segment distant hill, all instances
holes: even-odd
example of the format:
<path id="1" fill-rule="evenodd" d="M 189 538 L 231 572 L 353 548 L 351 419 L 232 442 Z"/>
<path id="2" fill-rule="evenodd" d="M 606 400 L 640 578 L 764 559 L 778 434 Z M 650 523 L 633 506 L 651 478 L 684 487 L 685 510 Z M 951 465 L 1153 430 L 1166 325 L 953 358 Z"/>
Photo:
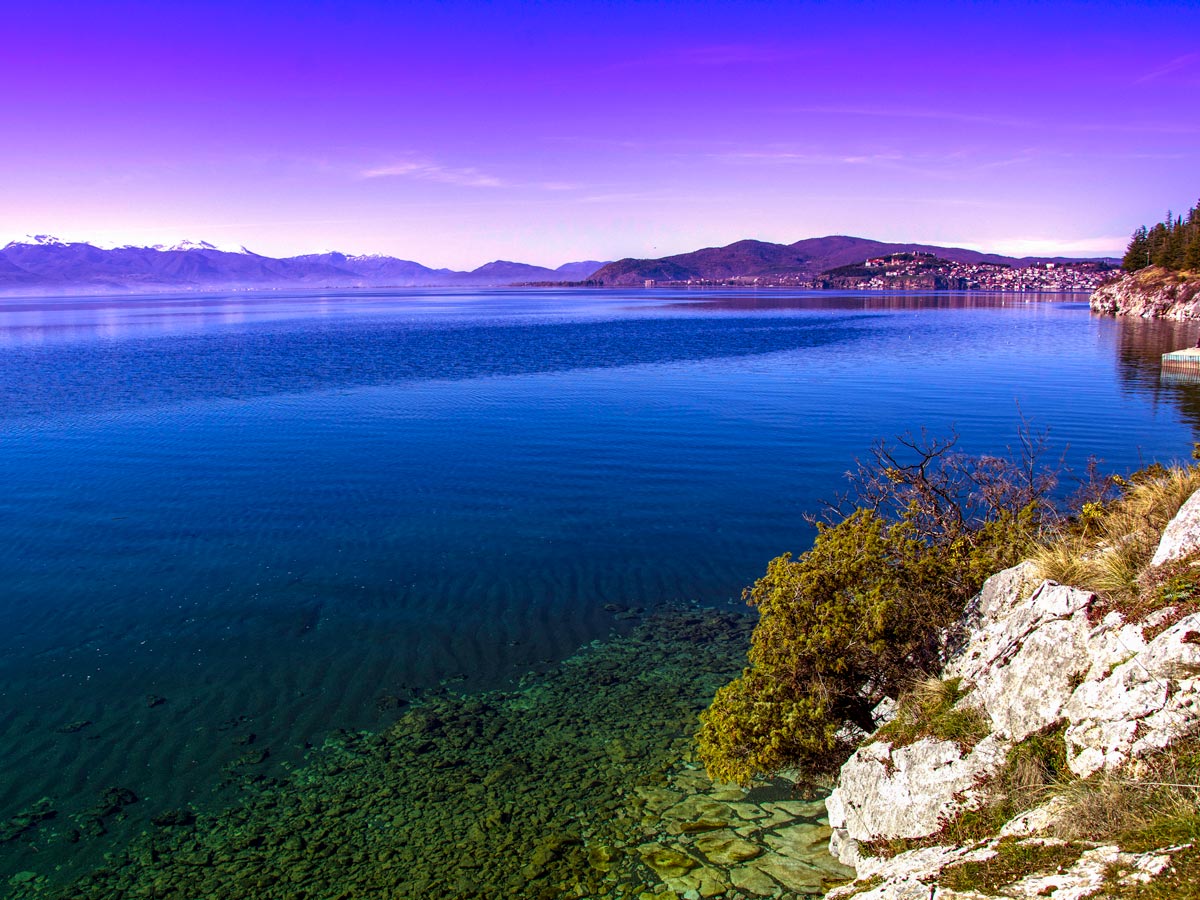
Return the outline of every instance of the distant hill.
<path id="1" fill-rule="evenodd" d="M 123 292 L 145 290 L 313 287 L 498 286 L 524 281 L 576 281 L 606 264 L 599 261 L 570 262 L 556 269 L 509 261 L 495 261 L 468 272 L 431 268 L 413 261 L 378 255 L 354 255 L 332 252 L 277 259 L 246 251 L 222 249 L 205 242 L 185 241 L 172 246 L 102 248 L 86 242 L 63 242 L 45 234 L 10 243 L 0 249 L 0 291 L 45 293 L 62 290 L 93 292 Z"/>
<path id="2" fill-rule="evenodd" d="M 798 279 L 809 279 L 825 271 L 876 257 L 897 253 L 925 252 L 959 263 L 998 263 L 1021 267 L 1042 263 L 1075 261 L 1060 257 L 1030 257 L 1016 258 L 964 249 L 909 243 L 889 243 L 849 236 L 836 235 L 802 240 L 788 245 L 745 239 L 723 247 L 708 248 L 658 259 L 624 259 L 608 264 L 591 275 L 591 279 L 613 287 L 639 285 L 650 279 L 661 281 L 713 280 L 760 276 L 793 276 Z"/>
<path id="3" fill-rule="evenodd" d="M 563 264 L 553 271 L 560 279 L 571 281 L 578 281 L 586 279 L 598 270 L 609 263 L 603 261 L 590 260 Z"/>

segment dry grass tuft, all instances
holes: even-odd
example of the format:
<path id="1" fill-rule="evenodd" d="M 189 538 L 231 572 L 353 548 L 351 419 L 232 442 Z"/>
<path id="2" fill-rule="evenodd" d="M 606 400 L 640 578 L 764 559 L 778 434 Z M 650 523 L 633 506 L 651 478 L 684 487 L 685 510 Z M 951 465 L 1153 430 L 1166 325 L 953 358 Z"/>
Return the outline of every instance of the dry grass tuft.
<path id="1" fill-rule="evenodd" d="M 1138 761 L 1125 772 L 1096 776 L 1066 784 L 1059 792 L 1067 801 L 1068 807 L 1055 829 L 1056 836 L 1068 839 L 1117 840 L 1123 848 L 1137 851 L 1171 845 L 1170 833 L 1200 816 L 1200 737 L 1194 736 L 1153 757 Z M 1164 843 L 1156 843 L 1160 835 Z"/>
<path id="2" fill-rule="evenodd" d="M 966 753 L 990 732 L 990 726 L 982 711 L 969 707 L 956 707 L 957 703 L 964 695 L 958 678 L 943 681 L 935 676 L 913 680 L 898 702 L 895 718 L 877 731 L 873 739 L 890 741 L 894 746 L 905 746 L 927 737 L 956 742 Z"/>
<path id="3" fill-rule="evenodd" d="M 1077 530 L 1044 545 L 1035 553 L 1033 561 L 1041 577 L 1093 591 L 1104 599 L 1106 609 L 1116 609 L 1135 619 L 1143 617 L 1157 607 L 1156 587 L 1146 570 L 1166 526 L 1186 500 L 1200 488 L 1200 467 L 1165 467 L 1154 465 L 1123 483 L 1123 495 L 1105 505 L 1087 504 L 1081 514 Z"/>

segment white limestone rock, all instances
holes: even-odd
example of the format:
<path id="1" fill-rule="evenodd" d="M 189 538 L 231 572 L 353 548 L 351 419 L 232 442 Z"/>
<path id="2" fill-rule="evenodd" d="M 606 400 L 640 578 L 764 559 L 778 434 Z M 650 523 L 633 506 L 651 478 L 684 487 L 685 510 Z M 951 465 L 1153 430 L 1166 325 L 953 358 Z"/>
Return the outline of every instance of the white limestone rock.
<path id="1" fill-rule="evenodd" d="M 1007 611 L 1021 604 L 1041 582 L 1032 563 L 1024 562 L 1018 565 L 994 574 L 986 580 L 979 593 L 968 603 L 963 615 L 958 622 L 944 633 L 942 639 L 943 648 L 942 659 L 943 664 L 963 656 L 964 650 L 976 637 L 983 624 L 1002 618 Z"/>
<path id="2" fill-rule="evenodd" d="M 866 857 L 859 867 L 856 881 L 830 891 L 825 900 L 838 900 L 851 896 L 856 900 L 871 898 L 875 900 L 929 900 L 930 885 L 947 866 L 962 861 L 983 861 L 996 854 L 990 847 L 975 848 L 935 846 L 905 852 L 890 858 Z M 863 882 L 871 879 L 880 879 L 883 883 L 868 891 L 863 891 Z M 938 896 L 952 897 L 951 893 L 939 887 Z"/>
<path id="3" fill-rule="evenodd" d="M 1152 623 L 1148 620 L 1140 624 L 1127 623 L 1119 612 L 1110 612 L 1087 636 L 1087 653 L 1091 664 L 1084 680 L 1093 681 L 1103 679 L 1117 666 L 1131 659 L 1147 647 L 1143 630 Z"/>
<path id="4" fill-rule="evenodd" d="M 1005 599 L 999 597 L 988 605 L 990 612 L 984 617 L 963 652 L 946 666 L 945 677 L 961 677 L 964 687 L 975 688 L 967 702 L 982 707 L 997 732 L 1015 743 L 1061 719 L 1063 708 L 1077 683 L 1091 668 L 1088 646 L 1090 628 L 1086 611 L 1095 598 L 1090 592 L 1046 581 L 1026 600 L 1013 602 L 1017 595 L 1010 588 Z"/>
<path id="5" fill-rule="evenodd" d="M 888 741 L 861 746 L 842 768 L 838 786 L 826 801 L 831 827 L 845 832 L 845 837 L 860 841 L 899 838 L 920 838 L 936 833 L 941 827 L 943 819 L 964 806 L 977 801 L 976 786 L 1003 766 L 1009 743 L 993 733 L 965 755 L 954 742 L 926 738 L 902 748 L 894 748 Z"/>
<path id="6" fill-rule="evenodd" d="M 1035 565 L 1027 561 L 997 573 L 986 580 L 979 593 L 976 604 L 980 616 L 985 619 L 997 619 L 1029 597 L 1041 583 L 1041 579 L 1037 579 Z"/>
<path id="7" fill-rule="evenodd" d="M 1200 728 L 1200 614 L 1192 614 L 1157 636 L 1144 650 L 1113 669 L 1106 677 L 1079 685 L 1064 710 L 1070 722 L 1065 735 L 1070 769 L 1081 778 L 1100 770 L 1112 770 L 1133 759 L 1171 744 L 1175 740 Z"/>
<path id="8" fill-rule="evenodd" d="M 864 858 L 860 842 L 850 837 L 845 828 L 833 828 L 831 832 L 829 843 L 829 852 L 838 862 L 858 871 Z"/>
<path id="9" fill-rule="evenodd" d="M 1080 900 L 1096 896 L 1104 886 L 1110 866 L 1119 865 L 1131 873 L 1121 880 L 1126 883 L 1144 882 L 1159 874 L 1169 865 L 1171 854 L 1181 848 L 1175 847 L 1139 854 L 1121 852 L 1117 846 L 1099 846 L 1084 850 L 1075 862 L 1061 871 L 1033 872 L 1013 884 L 1005 886 L 995 895 L 969 891 L 956 891 L 937 884 L 944 870 L 958 863 L 985 861 L 996 854 L 994 841 L 977 848 L 934 847 L 906 852 L 891 859 L 872 859 L 863 862 L 856 881 L 828 892 L 827 900 L 926 900 L 932 896 L 940 900 L 990 900 L 994 898 L 1033 900 L 1049 897 L 1059 900 Z M 864 882 L 873 878 L 883 881 L 868 890 L 862 890 Z M 1046 843 L 1034 838 L 1033 843 Z"/>
<path id="10" fill-rule="evenodd" d="M 1015 816 L 1002 826 L 998 834 L 999 837 L 1028 837 L 1044 833 L 1059 821 L 1065 810 L 1069 808 L 1069 802 L 1061 796 L 1057 796 L 1035 808 L 1021 813 Z"/>
<path id="11" fill-rule="evenodd" d="M 1181 559 L 1200 550 L 1200 490 L 1191 495 L 1167 526 L 1151 561 L 1151 566 L 1156 567 L 1170 561 Z"/>

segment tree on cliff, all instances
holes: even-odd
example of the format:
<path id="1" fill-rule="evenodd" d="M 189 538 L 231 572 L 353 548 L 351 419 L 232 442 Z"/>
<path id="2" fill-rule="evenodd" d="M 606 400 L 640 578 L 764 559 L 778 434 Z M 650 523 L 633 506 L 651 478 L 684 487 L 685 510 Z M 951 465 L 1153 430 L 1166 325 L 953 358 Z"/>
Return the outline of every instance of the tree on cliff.
<path id="1" fill-rule="evenodd" d="M 1143 225 L 1134 232 L 1123 259 L 1122 268 L 1126 271 L 1133 272 L 1150 265 L 1150 249 L 1147 230 Z"/>
<path id="2" fill-rule="evenodd" d="M 697 747 L 708 772 L 714 779 L 744 783 L 755 776 L 793 766 L 810 773 L 835 771 L 853 748 L 849 726 L 872 731 L 871 709 L 885 697 L 895 698 L 917 673 L 938 670 L 938 634 L 955 620 L 987 576 L 1022 559 L 1050 511 L 1045 499 L 1056 479 L 1038 463 L 1045 441 L 1023 430 L 1019 450 L 1007 457 L 969 456 L 954 451 L 955 441 L 907 436 L 893 446 L 881 442 L 853 475 L 851 496 L 832 506 L 811 549 L 796 558 L 787 553 L 770 562 L 765 574 L 743 595 L 760 612 L 743 676 L 719 690 L 702 718 Z"/>
<path id="3" fill-rule="evenodd" d="M 1139 227 L 1133 234 L 1123 259 L 1122 268 L 1131 272 L 1153 265 L 1173 271 L 1200 271 L 1200 203 L 1196 204 L 1185 216 L 1176 216 L 1169 210 L 1163 221 L 1155 224 L 1149 228 Z"/>

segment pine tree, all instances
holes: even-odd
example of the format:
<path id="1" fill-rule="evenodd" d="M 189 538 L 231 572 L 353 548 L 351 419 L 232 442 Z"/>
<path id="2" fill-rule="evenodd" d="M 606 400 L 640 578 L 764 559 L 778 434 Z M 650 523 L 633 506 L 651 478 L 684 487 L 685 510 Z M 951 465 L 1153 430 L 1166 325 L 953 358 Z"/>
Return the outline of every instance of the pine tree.
<path id="1" fill-rule="evenodd" d="M 1174 271 L 1186 270 L 1200 273 L 1200 201 L 1183 215 L 1168 210 L 1163 220 L 1147 228 L 1143 225 L 1134 232 L 1122 261 L 1122 267 L 1125 271 L 1134 272 L 1152 265 Z"/>
<path id="2" fill-rule="evenodd" d="M 1166 261 L 1167 253 L 1167 247 L 1169 236 L 1165 225 L 1161 222 L 1156 224 L 1149 230 L 1147 239 L 1148 247 L 1148 257 L 1151 265 L 1164 266 Z"/>
<path id="3" fill-rule="evenodd" d="M 1200 227 L 1194 227 L 1191 229 L 1190 240 L 1187 245 L 1183 262 L 1183 268 L 1192 273 L 1200 273 Z"/>
<path id="4" fill-rule="evenodd" d="M 1142 226 L 1135 230 L 1123 258 L 1122 267 L 1126 272 L 1133 272 L 1145 267 L 1149 264 L 1150 251 L 1146 228 Z"/>

